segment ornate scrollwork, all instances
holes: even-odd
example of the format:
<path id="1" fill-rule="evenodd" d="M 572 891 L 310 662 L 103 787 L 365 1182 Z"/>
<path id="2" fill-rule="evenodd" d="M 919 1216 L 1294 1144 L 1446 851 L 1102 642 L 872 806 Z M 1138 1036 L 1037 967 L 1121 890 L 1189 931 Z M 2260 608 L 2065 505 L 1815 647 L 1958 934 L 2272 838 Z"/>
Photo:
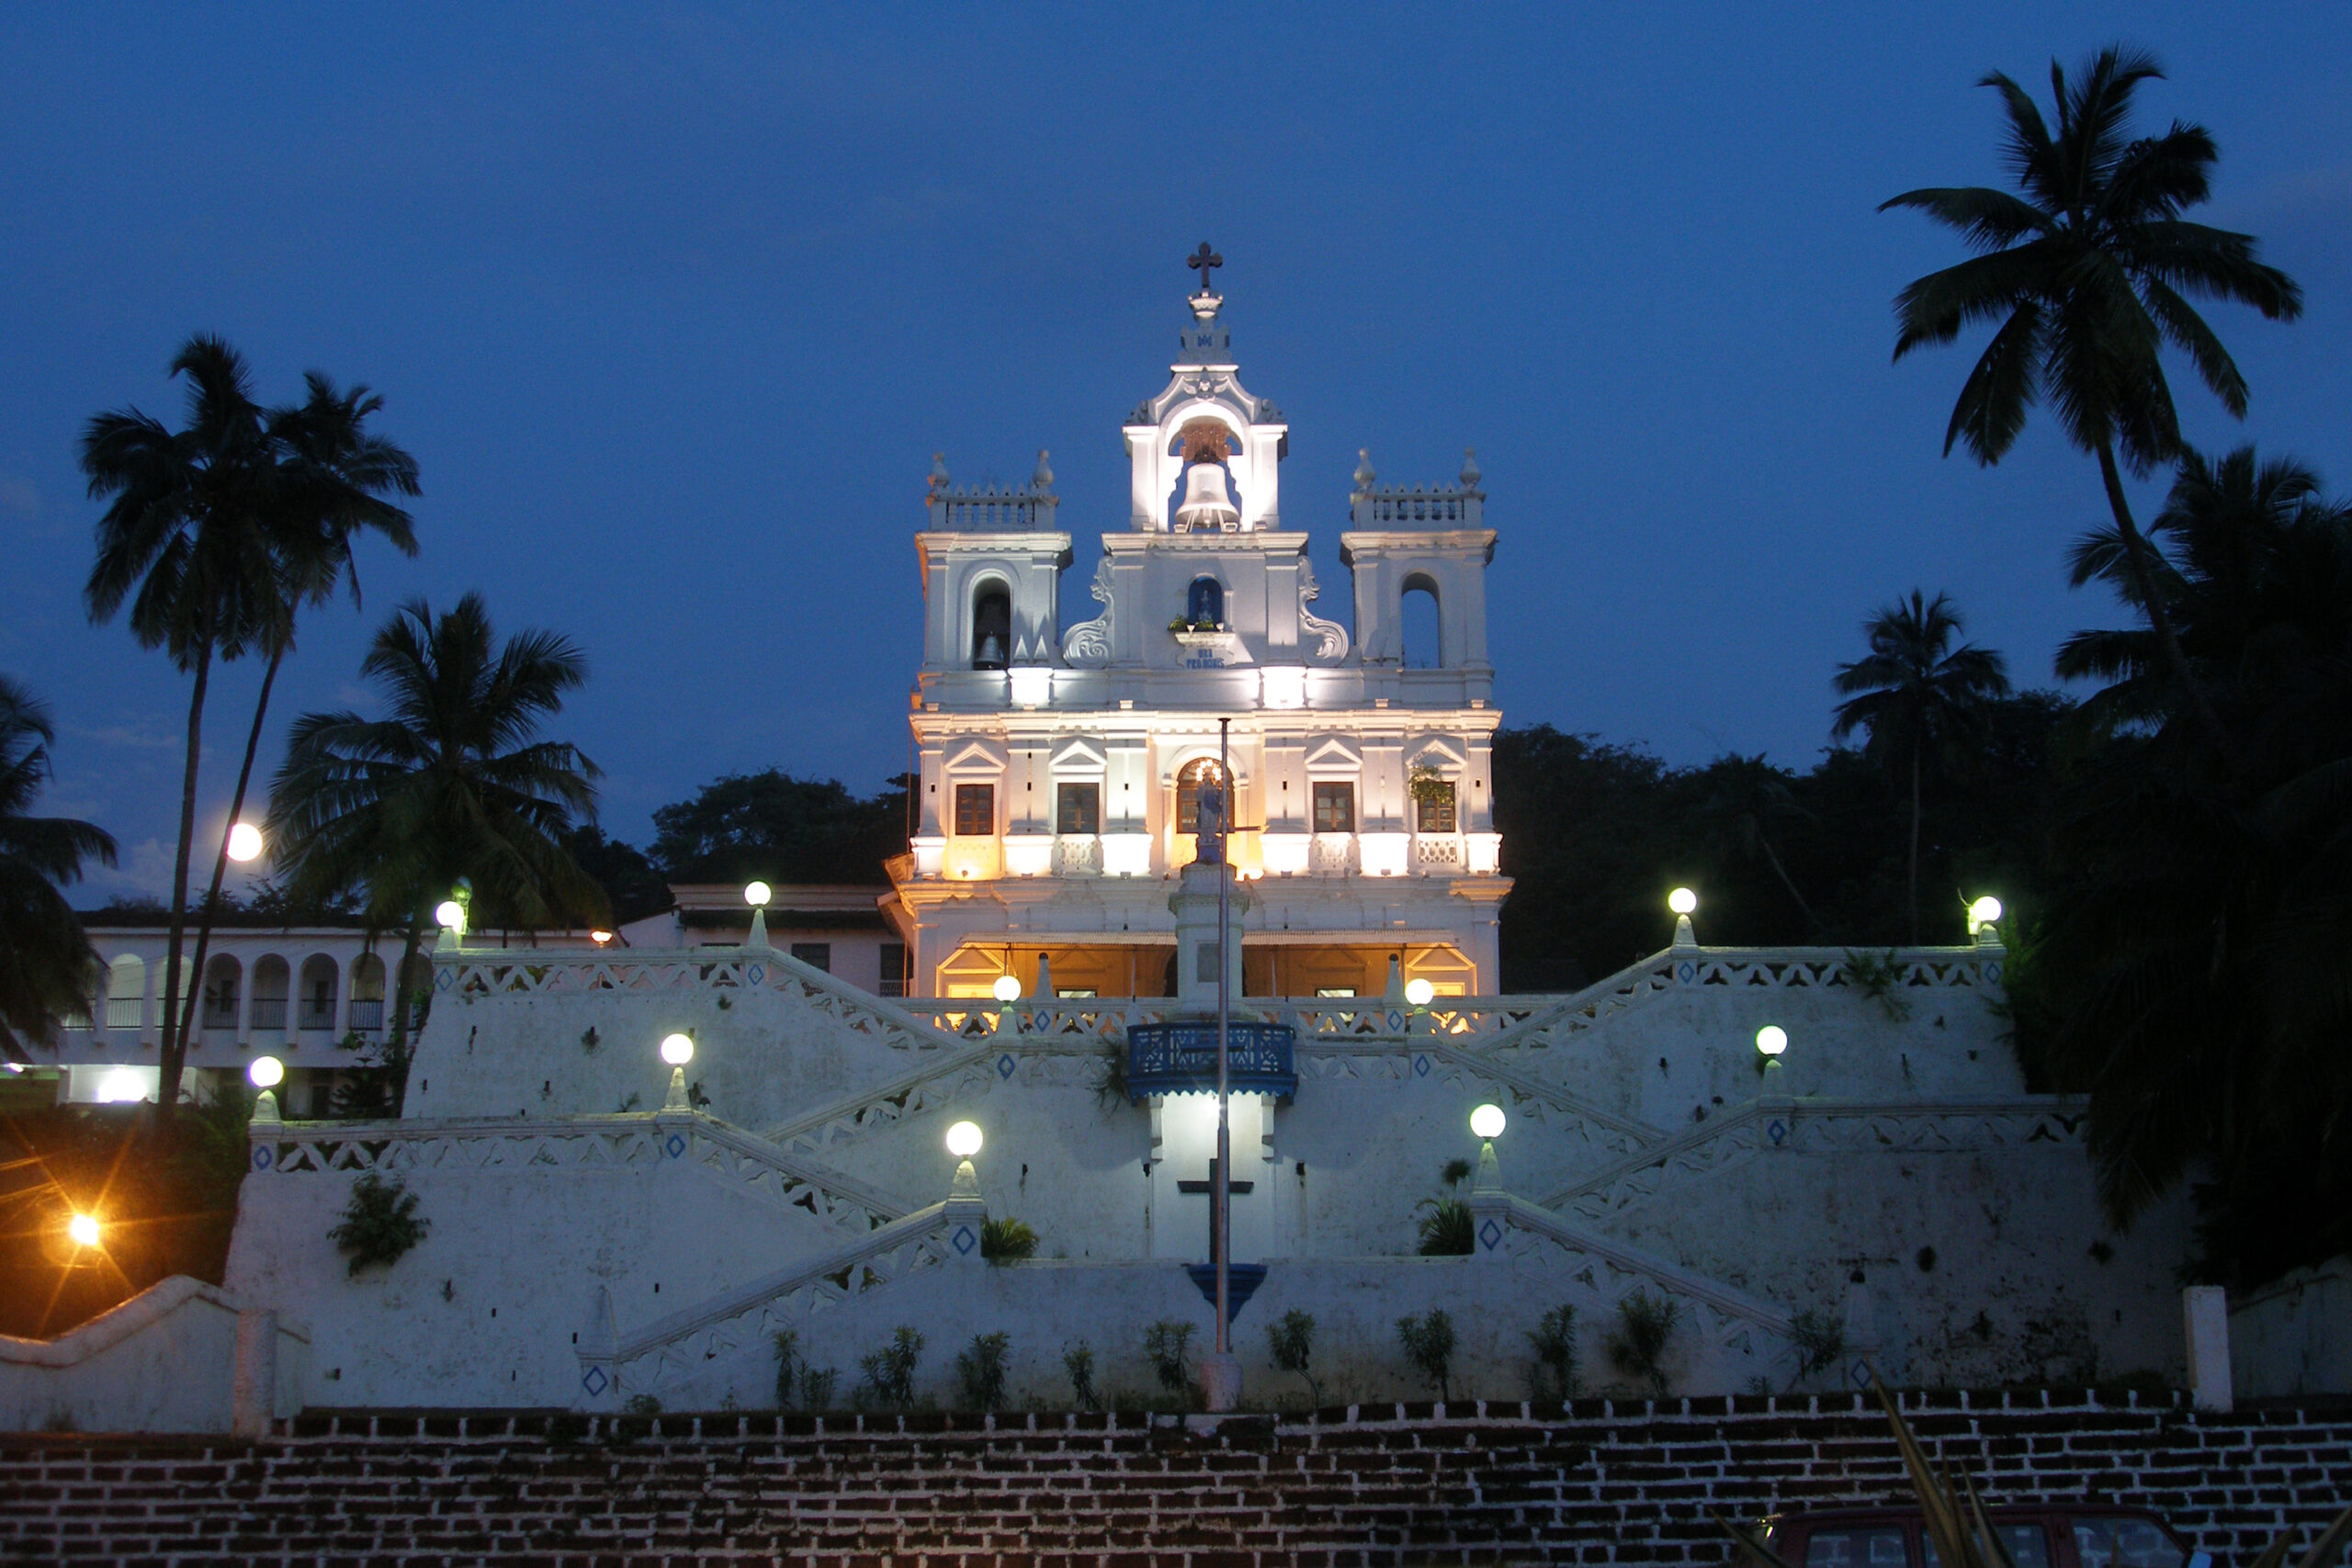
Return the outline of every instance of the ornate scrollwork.
<path id="1" fill-rule="evenodd" d="M 1089 592 L 1104 608 L 1098 616 L 1070 628 L 1064 637 L 1063 655 L 1066 661 L 1074 666 L 1090 666 L 1107 662 L 1112 653 L 1111 640 L 1115 609 L 1113 593 L 1111 558 L 1106 555 L 1101 561 Z"/>
<path id="2" fill-rule="evenodd" d="M 1299 564 L 1299 611 L 1302 639 L 1308 659 L 1318 662 L 1334 663 L 1345 658 L 1351 646 L 1349 633 L 1339 624 L 1315 615 L 1306 607 L 1319 596 L 1319 587 L 1309 562 L 1302 556 Z"/>

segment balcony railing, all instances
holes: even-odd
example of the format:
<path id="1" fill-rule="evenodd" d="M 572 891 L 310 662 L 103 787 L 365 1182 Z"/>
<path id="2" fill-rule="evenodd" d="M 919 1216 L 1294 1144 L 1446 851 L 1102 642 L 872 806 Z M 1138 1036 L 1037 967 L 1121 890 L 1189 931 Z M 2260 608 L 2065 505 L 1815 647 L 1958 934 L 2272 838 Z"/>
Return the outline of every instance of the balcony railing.
<path id="1" fill-rule="evenodd" d="M 370 999 L 355 999 L 348 1004 L 347 1027 L 352 1030 L 363 1032 L 379 1032 L 383 1026 L 385 1005 L 381 998 Z"/>
<path id="2" fill-rule="evenodd" d="M 336 1004 L 334 998 L 304 998 L 300 1003 L 297 1026 L 303 1031 L 329 1031 L 334 1027 Z"/>
<path id="3" fill-rule="evenodd" d="M 250 1005 L 250 1028 L 256 1030 L 283 1030 L 286 1024 L 287 1011 L 287 998 L 254 998 Z"/>
<path id="4" fill-rule="evenodd" d="M 135 997 L 107 998 L 105 1007 L 106 1026 L 110 1029 L 140 1029 L 143 1021 L 143 998 Z"/>
<path id="5" fill-rule="evenodd" d="M 1152 1094 L 1216 1093 L 1217 1086 L 1217 1026 L 1213 1019 L 1137 1023 L 1128 1027 L 1126 1089 L 1131 1101 Z M 1294 1057 L 1295 1031 L 1288 1024 L 1234 1021 L 1227 1025 L 1227 1084 L 1233 1090 L 1293 1097 L 1297 1084 Z"/>

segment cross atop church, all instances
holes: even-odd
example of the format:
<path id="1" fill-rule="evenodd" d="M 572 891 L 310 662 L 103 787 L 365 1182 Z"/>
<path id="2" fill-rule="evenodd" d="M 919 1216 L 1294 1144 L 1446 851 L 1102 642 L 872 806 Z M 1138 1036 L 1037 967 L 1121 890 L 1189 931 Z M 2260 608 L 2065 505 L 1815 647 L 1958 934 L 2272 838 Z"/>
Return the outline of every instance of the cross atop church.
<path id="1" fill-rule="evenodd" d="M 1210 270 L 1223 265 L 1221 254 L 1216 254 L 1204 240 L 1186 263 L 1188 268 L 1199 271 L 1201 277 L 1199 293 L 1204 295 L 1213 292 L 1210 278 Z"/>

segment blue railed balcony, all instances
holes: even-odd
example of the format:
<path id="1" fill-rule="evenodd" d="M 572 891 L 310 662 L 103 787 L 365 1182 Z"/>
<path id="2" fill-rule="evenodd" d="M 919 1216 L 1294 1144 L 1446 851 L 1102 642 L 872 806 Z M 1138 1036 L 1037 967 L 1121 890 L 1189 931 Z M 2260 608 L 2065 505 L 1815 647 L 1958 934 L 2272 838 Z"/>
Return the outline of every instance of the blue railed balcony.
<path id="1" fill-rule="evenodd" d="M 1132 1024 L 1128 1029 L 1126 1087 L 1131 1102 L 1153 1094 L 1216 1093 L 1217 1086 L 1217 1030 L 1214 1019 Z M 1294 1061 L 1295 1030 L 1288 1024 L 1235 1021 L 1227 1024 L 1228 1085 L 1233 1091 L 1263 1093 L 1286 1098 L 1295 1095 L 1297 1082 Z"/>

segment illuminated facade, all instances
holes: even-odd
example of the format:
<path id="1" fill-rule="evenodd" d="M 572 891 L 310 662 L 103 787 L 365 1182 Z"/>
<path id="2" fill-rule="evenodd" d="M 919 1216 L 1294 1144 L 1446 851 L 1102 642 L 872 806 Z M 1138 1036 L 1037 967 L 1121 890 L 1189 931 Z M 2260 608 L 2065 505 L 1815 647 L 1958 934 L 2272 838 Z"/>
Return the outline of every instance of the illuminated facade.
<path id="1" fill-rule="evenodd" d="M 1353 631 L 1320 615 L 1306 531 L 1284 527 L 1279 479 L 1288 431 L 1281 411 L 1241 387 L 1216 293 L 1196 292 L 1170 381 L 1125 423 L 1132 478 L 1128 530 L 1103 534 L 1091 621 L 1059 626 L 1058 579 L 1073 559 L 1044 457 L 1027 488 L 959 488 L 935 468 L 919 545 L 926 609 L 925 649 L 913 701 L 920 817 L 908 853 L 891 865 L 916 995 L 983 996 L 1003 973 L 1069 996 L 1172 995 L 1174 874 L 1193 857 L 1197 784 L 1217 766 L 1220 719 L 1229 720 L 1237 870 L 1253 895 L 1242 930 L 1244 993 L 1258 996 L 1376 994 L 1396 966 L 1448 996 L 1498 991 L 1496 916 L 1507 890 L 1492 815 L 1491 739 L 1498 723 L 1487 650 L 1484 572 L 1495 548 L 1474 461 L 1451 486 L 1381 487 L 1367 461 L 1357 469 L 1340 554 L 1353 579 Z M 1408 598 L 1423 593 L 1415 630 L 1436 625 L 1407 655 Z"/>

